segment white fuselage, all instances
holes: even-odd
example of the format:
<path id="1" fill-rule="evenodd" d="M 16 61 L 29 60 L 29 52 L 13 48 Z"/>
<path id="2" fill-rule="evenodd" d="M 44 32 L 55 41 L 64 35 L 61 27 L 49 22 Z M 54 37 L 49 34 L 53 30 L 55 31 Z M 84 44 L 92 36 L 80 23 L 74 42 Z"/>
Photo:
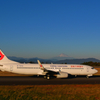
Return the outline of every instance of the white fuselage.
<path id="1" fill-rule="evenodd" d="M 68 74 L 75 75 L 83 75 L 92 76 L 95 72 L 96 74 L 97 70 L 90 66 L 82 65 L 66 64 L 40 64 L 42 63 L 38 60 L 37 59 L 38 64 L 22 64 L 8 59 L 2 51 L 0 49 L 0 70 L 2 71 L 6 71 L 19 74 L 35 75 L 44 75 L 45 78 L 45 75 L 47 79 L 50 79 L 50 75 L 51 77 L 52 75 L 57 77 L 58 78 L 67 78 L 68 76 Z"/>
<path id="2" fill-rule="evenodd" d="M 48 70 L 58 72 L 58 71 L 65 72 L 72 75 L 85 75 L 92 76 L 95 72 L 96 74 L 97 70 L 90 66 L 84 65 L 74 65 L 70 64 L 72 65 L 68 64 L 42 64 L 44 67 L 45 68 Z M 44 75 L 47 73 L 44 73 L 44 71 L 40 69 L 40 68 L 39 64 L 28 64 L 14 63 L 9 63 L 7 64 L 8 63 L 0 65 L 0 69 L 3 71 L 14 72 L 12 73 L 23 74 L 40 75 Z"/>

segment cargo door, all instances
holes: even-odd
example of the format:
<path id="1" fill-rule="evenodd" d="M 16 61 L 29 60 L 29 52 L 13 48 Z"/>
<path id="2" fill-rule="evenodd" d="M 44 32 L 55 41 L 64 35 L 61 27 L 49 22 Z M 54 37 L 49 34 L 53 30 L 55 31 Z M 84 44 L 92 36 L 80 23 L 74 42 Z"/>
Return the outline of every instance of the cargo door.
<path id="1" fill-rule="evenodd" d="M 13 65 L 10 66 L 10 71 L 13 71 Z"/>

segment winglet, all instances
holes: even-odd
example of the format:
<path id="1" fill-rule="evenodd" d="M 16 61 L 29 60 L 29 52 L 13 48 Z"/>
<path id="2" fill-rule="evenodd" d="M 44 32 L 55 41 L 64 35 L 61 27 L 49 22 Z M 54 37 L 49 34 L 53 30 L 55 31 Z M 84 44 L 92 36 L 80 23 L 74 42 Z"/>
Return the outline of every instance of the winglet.
<path id="1" fill-rule="evenodd" d="M 38 63 L 40 67 L 40 69 L 44 70 L 44 68 L 42 64 L 41 64 L 39 60 L 37 60 Z"/>

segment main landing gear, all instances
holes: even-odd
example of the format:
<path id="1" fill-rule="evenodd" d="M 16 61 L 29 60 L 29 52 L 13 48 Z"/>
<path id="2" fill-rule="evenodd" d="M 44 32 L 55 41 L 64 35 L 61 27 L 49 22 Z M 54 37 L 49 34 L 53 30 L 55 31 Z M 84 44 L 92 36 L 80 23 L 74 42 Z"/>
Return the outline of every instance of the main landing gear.
<path id="1" fill-rule="evenodd" d="M 49 75 L 45 75 L 44 78 L 49 80 L 50 79 L 50 75 L 48 74 Z"/>

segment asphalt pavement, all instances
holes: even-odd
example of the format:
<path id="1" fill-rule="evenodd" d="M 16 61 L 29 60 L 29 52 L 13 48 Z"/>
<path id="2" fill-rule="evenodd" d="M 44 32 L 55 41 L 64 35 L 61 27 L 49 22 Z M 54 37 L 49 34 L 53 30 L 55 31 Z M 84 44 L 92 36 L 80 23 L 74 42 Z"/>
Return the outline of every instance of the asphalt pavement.
<path id="1" fill-rule="evenodd" d="M 71 77 L 63 79 L 58 79 L 53 77 L 49 80 L 45 79 L 41 76 L 37 77 L 38 76 L 0 76 L 0 85 L 56 85 L 71 84 L 100 84 L 100 76 L 93 76 L 89 78 L 84 77 L 86 76 Z"/>

